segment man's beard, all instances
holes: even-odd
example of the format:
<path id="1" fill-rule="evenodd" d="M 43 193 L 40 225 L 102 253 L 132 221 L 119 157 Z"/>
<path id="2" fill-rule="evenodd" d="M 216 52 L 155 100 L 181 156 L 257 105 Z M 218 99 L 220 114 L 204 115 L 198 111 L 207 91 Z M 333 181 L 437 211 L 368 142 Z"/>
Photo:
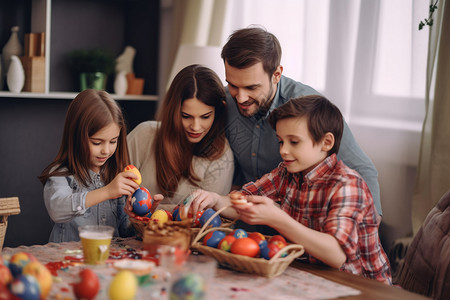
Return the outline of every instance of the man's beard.
<path id="1" fill-rule="evenodd" d="M 260 118 L 264 116 L 265 116 L 271 105 L 272 101 L 272 99 L 268 99 L 273 93 L 273 88 L 271 84 L 269 92 L 260 99 L 265 99 L 262 101 L 258 101 L 254 99 L 245 102 L 243 103 L 249 102 L 253 103 L 250 105 L 256 105 L 256 109 L 251 113 L 248 112 L 248 110 L 242 110 L 240 106 L 237 103 L 237 99 L 233 99 L 236 101 L 236 105 L 238 105 L 238 110 L 241 115 L 245 117 L 255 117 L 259 119 Z"/>

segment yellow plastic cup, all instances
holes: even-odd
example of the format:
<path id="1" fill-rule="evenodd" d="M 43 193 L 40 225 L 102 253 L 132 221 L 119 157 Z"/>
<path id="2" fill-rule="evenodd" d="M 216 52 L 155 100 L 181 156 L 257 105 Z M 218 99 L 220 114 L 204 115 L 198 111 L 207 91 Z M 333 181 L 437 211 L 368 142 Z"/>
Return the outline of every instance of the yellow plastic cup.
<path id="1" fill-rule="evenodd" d="M 102 225 L 86 225 L 78 227 L 79 235 L 82 245 L 84 257 L 85 264 L 103 264 L 109 255 L 109 250 L 112 238 L 114 232 L 114 228 L 110 226 Z"/>

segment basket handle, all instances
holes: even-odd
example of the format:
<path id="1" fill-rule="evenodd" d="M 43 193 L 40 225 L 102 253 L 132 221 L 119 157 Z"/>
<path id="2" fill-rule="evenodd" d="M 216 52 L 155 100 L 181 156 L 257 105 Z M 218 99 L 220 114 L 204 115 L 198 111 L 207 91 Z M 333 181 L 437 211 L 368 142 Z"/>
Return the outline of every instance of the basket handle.
<path id="1" fill-rule="evenodd" d="M 294 258 L 296 258 L 300 256 L 304 253 L 304 248 L 302 245 L 296 244 L 291 244 L 284 247 L 274 255 L 274 256 L 268 261 L 272 263 L 284 253 L 289 250 L 292 250 L 296 251 L 293 255 Z"/>
<path id="2" fill-rule="evenodd" d="M 201 228 L 200 230 L 191 244 L 192 245 L 196 244 L 203 236 L 212 231 L 216 229 L 215 227 L 209 229 L 214 229 L 212 230 L 207 230 L 208 225 L 212 222 L 213 219 L 223 211 L 229 207 L 231 206 L 224 206 L 214 213 Z"/>

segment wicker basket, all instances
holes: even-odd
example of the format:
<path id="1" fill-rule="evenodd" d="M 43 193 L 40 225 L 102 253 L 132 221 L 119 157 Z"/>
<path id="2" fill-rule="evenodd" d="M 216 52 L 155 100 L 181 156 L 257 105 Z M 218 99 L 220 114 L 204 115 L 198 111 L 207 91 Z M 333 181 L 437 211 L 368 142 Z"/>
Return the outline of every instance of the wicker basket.
<path id="1" fill-rule="evenodd" d="M 130 221 L 136 232 L 136 236 L 141 239 L 143 238 L 143 234 L 145 230 L 148 225 L 148 221 L 145 221 L 130 217 Z M 225 218 L 221 218 L 222 222 L 221 228 L 227 228 L 232 226 L 232 225 L 236 222 Z M 191 234 L 191 238 L 192 240 L 197 236 L 201 229 L 200 227 L 190 227 Z M 224 207 L 211 216 L 205 224 L 204 226 L 208 226 L 213 219 L 225 209 L 228 207 Z M 184 221 L 168 221 L 172 224 L 176 224 Z"/>
<path id="2" fill-rule="evenodd" d="M 237 271 L 256 274 L 267 277 L 272 277 L 280 275 L 293 261 L 296 258 L 300 257 L 304 252 L 304 248 L 302 245 L 294 244 L 290 244 L 282 249 L 284 250 L 278 252 L 269 260 L 262 258 L 256 258 L 235 254 L 219 249 L 203 245 L 200 241 L 207 234 L 212 231 L 219 230 L 229 234 L 233 229 L 229 228 L 221 228 L 219 227 L 204 230 L 203 226 L 202 229 L 192 243 L 191 248 L 204 254 L 215 258 L 220 264 L 231 268 Z M 279 256 L 287 251 L 288 255 L 284 257 Z"/>
<path id="3" fill-rule="evenodd" d="M 7 198 L 0 198 L 0 252 L 2 250 L 8 222 L 7 221 L 8 216 L 10 215 L 19 214 L 20 212 L 20 206 L 18 197 L 11 197 Z"/>

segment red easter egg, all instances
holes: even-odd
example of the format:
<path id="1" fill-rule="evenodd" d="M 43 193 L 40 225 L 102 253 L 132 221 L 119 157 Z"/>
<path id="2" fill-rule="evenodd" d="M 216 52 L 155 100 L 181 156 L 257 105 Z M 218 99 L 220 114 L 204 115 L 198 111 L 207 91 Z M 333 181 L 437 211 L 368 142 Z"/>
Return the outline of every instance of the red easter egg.
<path id="1" fill-rule="evenodd" d="M 277 241 L 284 242 L 282 243 L 287 244 L 287 242 L 283 236 L 279 235 L 275 235 L 273 236 L 269 239 L 268 243 L 271 243 Z"/>
<path id="2" fill-rule="evenodd" d="M 254 240 L 248 237 L 243 237 L 235 240 L 231 246 L 231 253 L 236 254 L 252 257 L 254 257 L 258 255 L 260 250 L 258 243 Z"/>
<path id="3" fill-rule="evenodd" d="M 254 240 L 259 244 L 260 244 L 264 241 L 266 240 L 265 236 L 259 232 L 253 232 L 249 234 L 248 233 L 248 237 L 253 239 Z"/>
<path id="4" fill-rule="evenodd" d="M 196 216 L 194 220 L 195 225 L 199 227 L 201 226 L 200 219 L 204 212 L 203 210 L 201 211 L 197 211 Z"/>
<path id="5" fill-rule="evenodd" d="M 78 282 L 73 285 L 73 289 L 74 293 L 78 299 L 94 299 L 99 292 L 100 286 L 99 280 L 95 272 L 87 268 L 80 271 L 78 275 Z"/>

